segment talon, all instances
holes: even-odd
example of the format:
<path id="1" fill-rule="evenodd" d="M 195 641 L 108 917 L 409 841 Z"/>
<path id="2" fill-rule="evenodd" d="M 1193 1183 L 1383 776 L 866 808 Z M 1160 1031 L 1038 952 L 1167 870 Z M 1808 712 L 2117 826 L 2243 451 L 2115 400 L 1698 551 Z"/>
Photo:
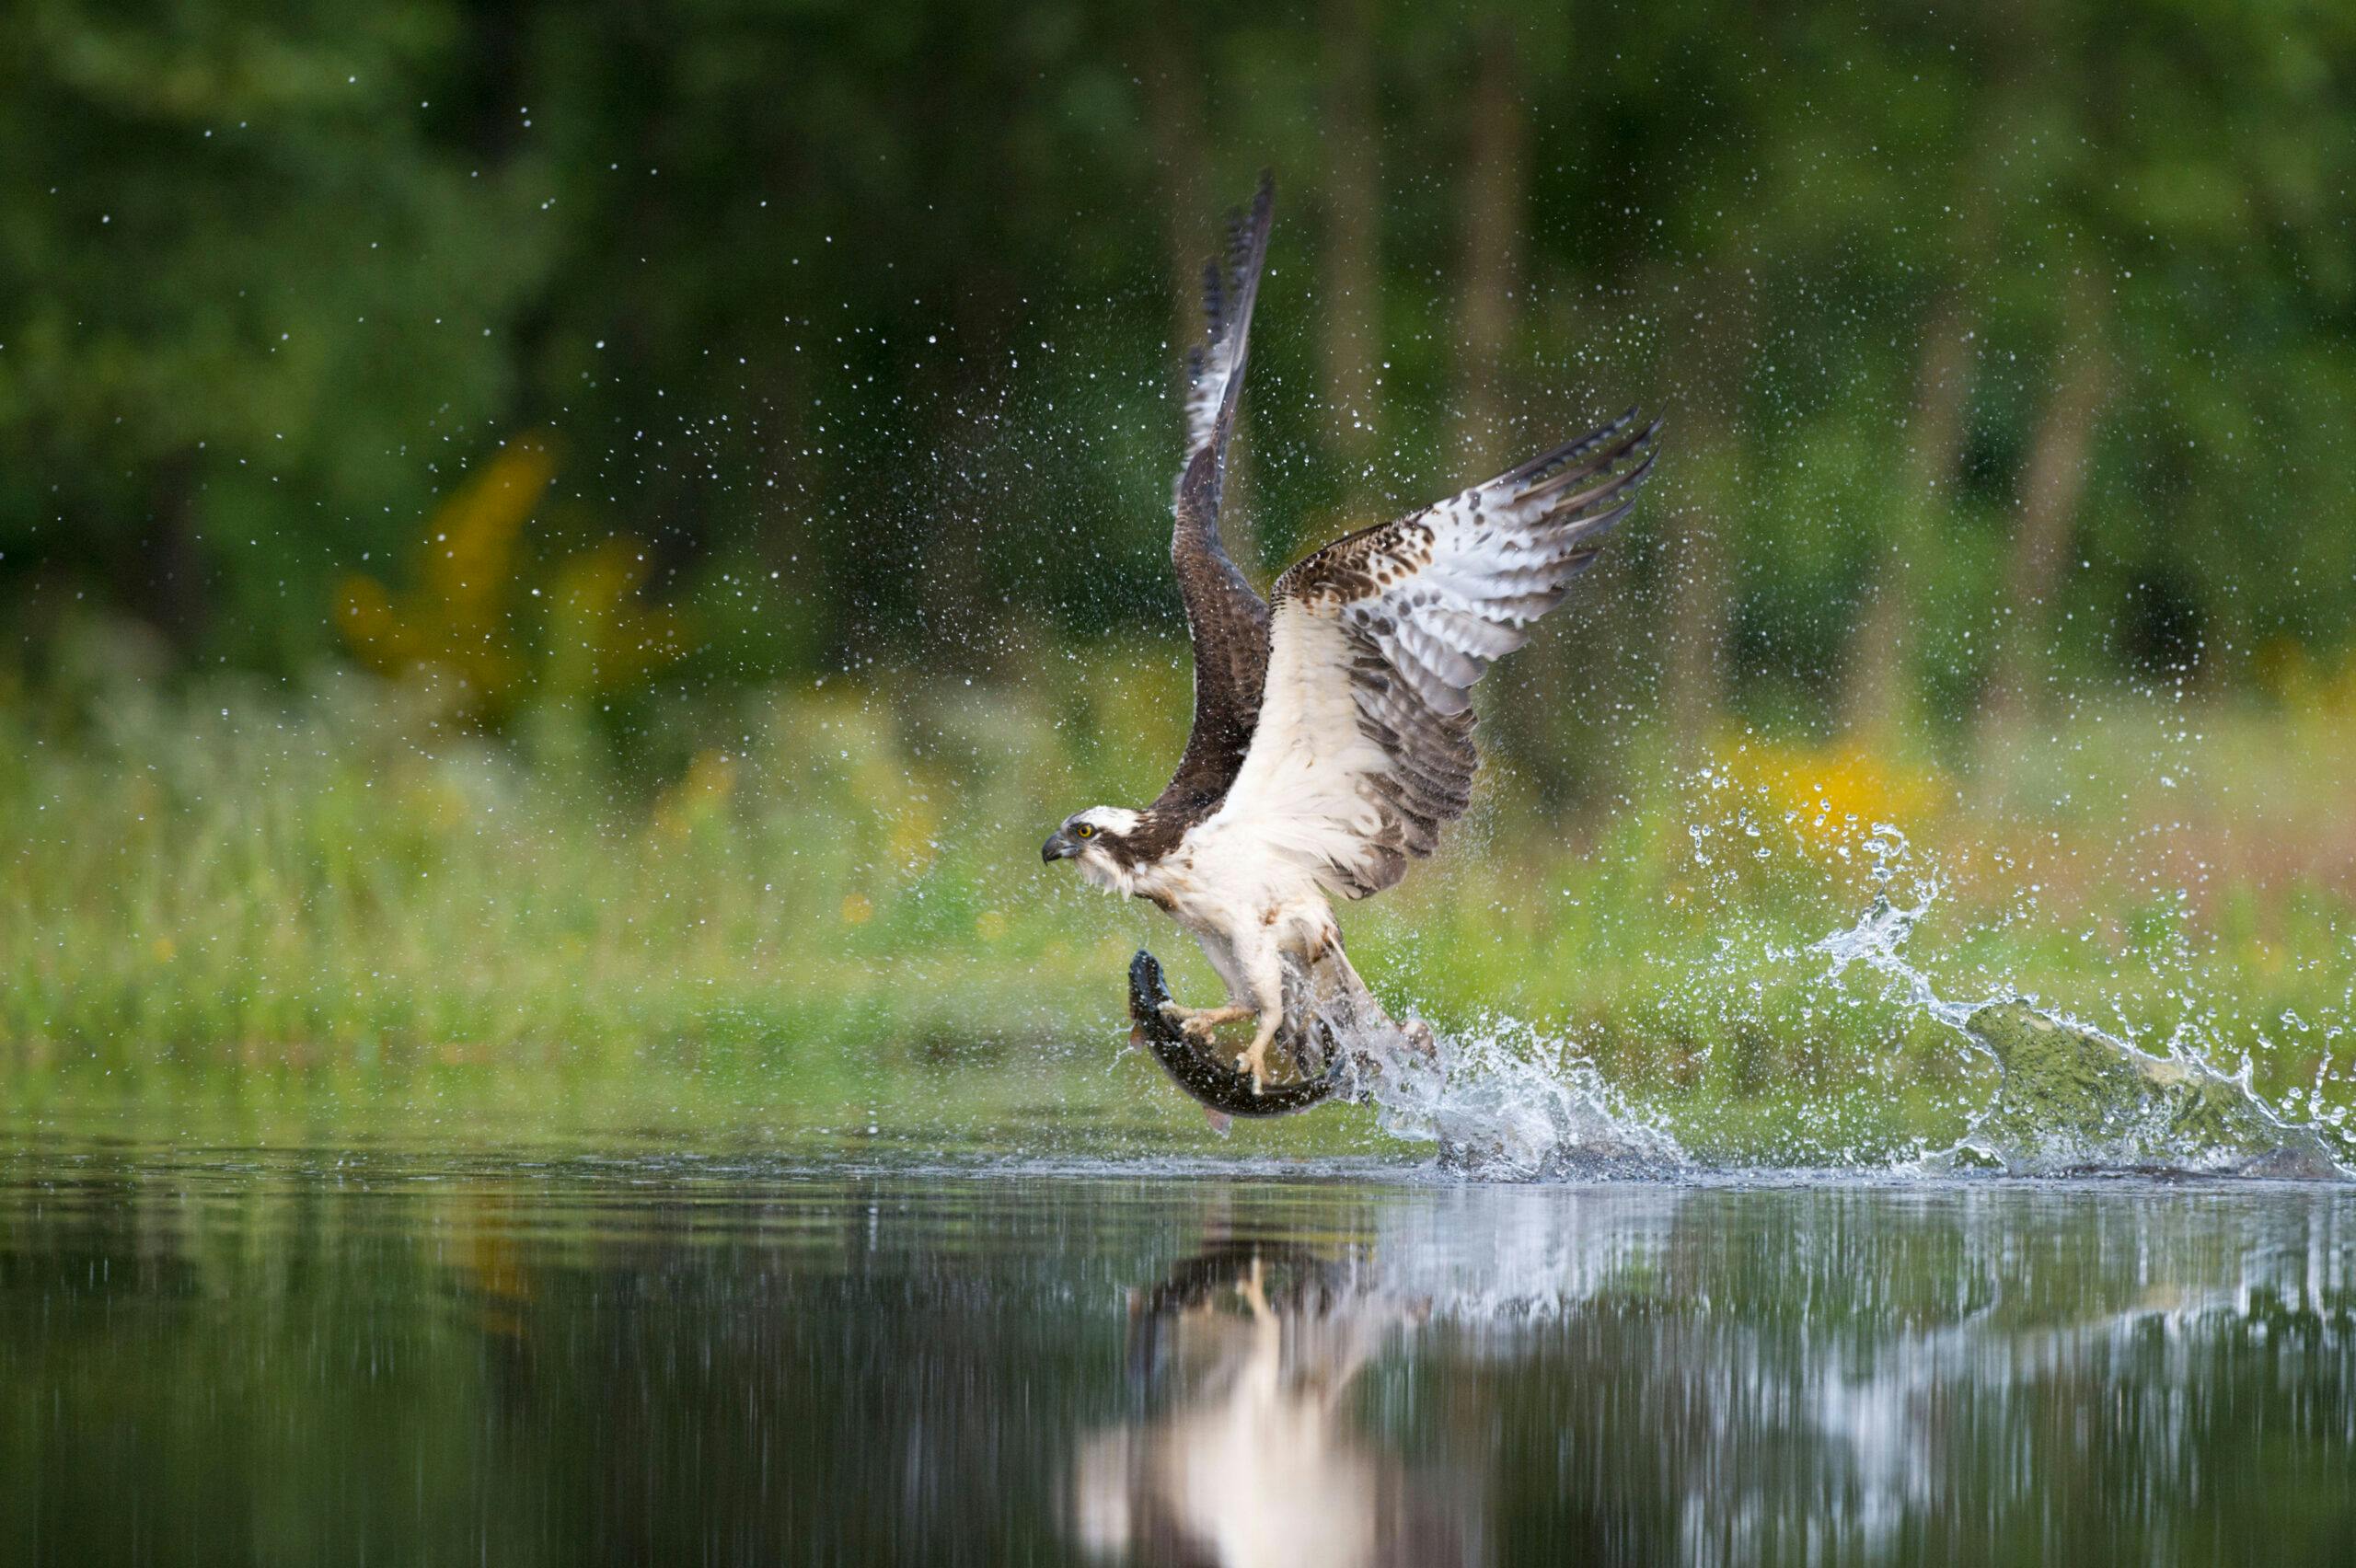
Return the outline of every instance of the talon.
<path id="1" fill-rule="evenodd" d="M 1238 1071 L 1248 1071 L 1252 1078 L 1253 1091 L 1255 1096 L 1265 1093 L 1266 1079 L 1265 1061 L 1268 1041 L 1265 1037 L 1255 1040 L 1251 1047 L 1237 1055 L 1235 1063 Z"/>
<path id="2" fill-rule="evenodd" d="M 1219 1026 L 1252 1015 L 1249 1009 L 1231 1007 L 1203 1009 L 1186 1008 L 1173 1002 L 1162 1004 L 1163 1016 L 1178 1023 L 1183 1033 L 1190 1040 L 1199 1044 L 1207 1044 Z"/>

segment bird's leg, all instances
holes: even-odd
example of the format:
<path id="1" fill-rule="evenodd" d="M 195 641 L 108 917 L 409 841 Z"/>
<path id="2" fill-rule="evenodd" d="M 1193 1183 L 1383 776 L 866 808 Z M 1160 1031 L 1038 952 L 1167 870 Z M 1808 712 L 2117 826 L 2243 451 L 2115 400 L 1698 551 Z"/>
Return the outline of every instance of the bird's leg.
<path id="1" fill-rule="evenodd" d="M 1266 1078 L 1266 1055 L 1283 1019 L 1281 1007 L 1260 1012 L 1257 1032 L 1251 1044 L 1236 1057 L 1237 1068 L 1250 1071 L 1254 1095 L 1264 1092 Z"/>
<path id="2" fill-rule="evenodd" d="M 1216 1029 L 1221 1025 L 1253 1016 L 1253 1009 L 1247 1007 L 1227 1006 L 1206 1009 L 1188 1008 L 1172 1001 L 1163 1003 L 1161 1009 L 1164 1017 L 1179 1023 L 1184 1033 L 1199 1042 L 1207 1042 Z"/>
<path id="3" fill-rule="evenodd" d="M 1275 943 L 1269 940 L 1243 952 L 1243 974 L 1258 1027 L 1251 1045 L 1235 1058 L 1238 1069 L 1250 1071 L 1254 1095 L 1264 1092 L 1267 1077 L 1267 1054 L 1285 1018 L 1282 958 Z"/>

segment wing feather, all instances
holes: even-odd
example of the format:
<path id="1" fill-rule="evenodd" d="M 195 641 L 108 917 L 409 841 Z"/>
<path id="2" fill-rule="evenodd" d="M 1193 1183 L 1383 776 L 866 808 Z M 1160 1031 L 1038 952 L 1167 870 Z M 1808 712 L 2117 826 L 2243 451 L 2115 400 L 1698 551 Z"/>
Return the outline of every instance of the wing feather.
<path id="1" fill-rule="evenodd" d="M 1425 511 L 1345 536 L 1306 558 L 1279 577 L 1273 598 L 1269 663 L 1255 737 L 1213 824 L 1232 824 L 1274 852 L 1296 856 L 1334 893 L 1361 898 L 1397 882 L 1410 860 L 1432 854 L 1440 829 L 1468 809 L 1477 763 L 1470 689 L 1494 661 L 1521 646 L 1532 623 L 1557 605 L 1595 558 L 1604 536 L 1626 516 L 1653 466 L 1658 424 L 1639 425 L 1634 412 Z"/>
<path id="2" fill-rule="evenodd" d="M 1225 550 L 1218 525 L 1225 466 L 1242 392 L 1250 327 L 1265 264 L 1273 215 L 1273 179 L 1264 173 L 1251 210 L 1231 214 L 1228 257 L 1207 267 L 1205 296 L 1207 339 L 1189 352 L 1186 406 L 1190 448 L 1175 487 L 1172 559 L 1186 612 L 1195 661 L 1195 711 L 1192 730 L 1176 773 L 1147 814 L 1167 836 L 1181 833 L 1216 810 L 1240 767 L 1256 724 L 1267 663 L 1269 609 Z"/>

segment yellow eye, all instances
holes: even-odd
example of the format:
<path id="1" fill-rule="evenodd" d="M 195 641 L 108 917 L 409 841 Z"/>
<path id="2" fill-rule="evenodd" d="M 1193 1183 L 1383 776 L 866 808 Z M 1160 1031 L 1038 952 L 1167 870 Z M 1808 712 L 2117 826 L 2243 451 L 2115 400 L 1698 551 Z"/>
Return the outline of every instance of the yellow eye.
<path id="1" fill-rule="evenodd" d="M 1077 826 L 1075 830 L 1076 836 L 1082 839 L 1091 838 L 1095 836 L 1096 830 L 1092 824 L 1081 824 Z"/>

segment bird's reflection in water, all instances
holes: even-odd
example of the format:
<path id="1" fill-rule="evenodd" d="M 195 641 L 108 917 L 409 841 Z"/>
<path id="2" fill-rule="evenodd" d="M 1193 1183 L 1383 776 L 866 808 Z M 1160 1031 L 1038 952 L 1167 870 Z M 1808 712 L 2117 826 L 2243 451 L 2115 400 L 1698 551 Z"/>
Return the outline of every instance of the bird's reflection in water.
<path id="1" fill-rule="evenodd" d="M 1421 1471 L 1369 1438 L 1355 1417 L 1351 1389 L 1370 1362 L 1425 1319 L 1426 1305 L 1374 1286 L 1362 1258 L 1328 1256 L 1305 1246 L 1225 1240 L 1204 1249 L 1129 1300 L 1128 1355 L 1133 1377 L 1157 1414 L 1095 1432 L 1080 1445 L 1070 1481 L 1071 1527 L 1080 1545 L 1100 1559 L 1115 1562 L 1311 1568 L 1461 1563 L 1478 1559 L 1478 1519 L 1461 1482 Z"/>

